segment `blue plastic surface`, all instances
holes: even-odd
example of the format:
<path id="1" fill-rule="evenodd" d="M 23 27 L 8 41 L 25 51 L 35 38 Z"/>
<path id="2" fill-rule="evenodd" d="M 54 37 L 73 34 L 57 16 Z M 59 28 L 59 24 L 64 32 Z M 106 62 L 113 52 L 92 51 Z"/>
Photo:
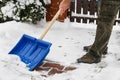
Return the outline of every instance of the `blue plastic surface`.
<path id="1" fill-rule="evenodd" d="M 19 41 L 15 46 L 9 53 L 10 54 L 14 54 L 19 56 L 22 62 L 23 61 L 29 69 L 31 72 L 33 70 L 42 63 L 45 58 L 49 52 L 50 50 L 50 46 L 51 48 L 52 43 L 51 43 L 41 40 L 34 38 L 25 34 L 24 34 Z"/>

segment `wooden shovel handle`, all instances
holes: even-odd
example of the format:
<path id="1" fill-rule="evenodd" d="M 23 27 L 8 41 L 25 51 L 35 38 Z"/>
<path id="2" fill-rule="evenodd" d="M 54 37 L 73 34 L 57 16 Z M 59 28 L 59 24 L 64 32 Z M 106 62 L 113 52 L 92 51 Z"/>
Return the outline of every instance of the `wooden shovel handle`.
<path id="1" fill-rule="evenodd" d="M 52 26 L 53 24 L 56 20 L 60 14 L 60 8 L 58 11 L 49 23 L 42 34 L 39 39 L 42 40 L 45 36 L 46 34 Z"/>

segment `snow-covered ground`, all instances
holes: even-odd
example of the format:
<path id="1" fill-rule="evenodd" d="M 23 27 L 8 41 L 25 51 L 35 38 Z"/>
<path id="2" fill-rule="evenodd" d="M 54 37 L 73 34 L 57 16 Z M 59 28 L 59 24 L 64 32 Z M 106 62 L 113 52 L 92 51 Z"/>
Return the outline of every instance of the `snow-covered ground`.
<path id="1" fill-rule="evenodd" d="M 47 24 L 44 20 L 40 22 L 40 23 L 36 25 L 23 23 L 14 21 L 3 23 L 0 24 L 0 57 L 1 55 L 0 62 L 0 80 L 47 80 L 104 80 L 120 80 L 120 75 L 119 77 L 120 71 L 120 49 L 119 51 L 120 45 L 120 26 L 114 26 L 114 29 L 112 35 L 110 39 L 110 42 L 108 46 L 109 47 L 108 52 L 109 53 L 105 56 L 103 58 L 101 62 L 97 64 L 83 64 L 85 63 L 78 64 L 76 63 L 76 59 L 80 57 L 86 53 L 83 50 L 83 46 L 89 45 L 93 43 L 95 35 L 96 25 L 94 24 L 88 24 L 74 23 L 70 23 L 68 19 L 65 19 L 67 20 L 63 23 L 59 22 L 56 21 L 52 28 L 50 30 L 47 34 L 43 40 L 47 41 L 52 43 L 51 49 L 49 53 L 46 58 L 47 59 L 48 59 L 59 62 L 62 64 L 67 65 L 71 65 L 77 67 L 75 70 L 60 74 L 56 74 L 52 76 L 45 78 L 41 76 L 40 77 L 41 72 L 33 71 L 30 72 L 24 63 L 20 61 L 19 57 L 15 55 L 12 55 L 8 54 L 9 52 L 15 45 L 20 39 L 23 34 L 26 34 L 32 36 L 38 39 L 45 28 L 48 23 Z"/>

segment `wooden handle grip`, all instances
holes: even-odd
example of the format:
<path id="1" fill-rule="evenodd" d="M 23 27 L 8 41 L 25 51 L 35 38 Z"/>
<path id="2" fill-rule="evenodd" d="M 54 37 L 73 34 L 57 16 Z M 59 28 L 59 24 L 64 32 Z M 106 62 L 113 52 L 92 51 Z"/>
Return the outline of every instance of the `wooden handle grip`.
<path id="1" fill-rule="evenodd" d="M 60 8 L 58 11 L 49 23 L 42 34 L 39 39 L 42 40 L 45 36 L 49 30 L 52 26 L 53 24 L 56 20 L 60 14 Z"/>

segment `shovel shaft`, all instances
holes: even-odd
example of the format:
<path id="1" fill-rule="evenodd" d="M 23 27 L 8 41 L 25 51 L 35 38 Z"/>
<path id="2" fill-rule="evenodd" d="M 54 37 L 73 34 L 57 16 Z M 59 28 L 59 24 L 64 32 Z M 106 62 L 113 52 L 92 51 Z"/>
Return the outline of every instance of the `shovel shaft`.
<path id="1" fill-rule="evenodd" d="M 56 20 L 60 14 L 60 8 L 58 11 L 49 23 L 42 34 L 41 35 L 39 39 L 42 40 L 45 36 L 49 30 L 52 26 L 53 24 Z"/>

